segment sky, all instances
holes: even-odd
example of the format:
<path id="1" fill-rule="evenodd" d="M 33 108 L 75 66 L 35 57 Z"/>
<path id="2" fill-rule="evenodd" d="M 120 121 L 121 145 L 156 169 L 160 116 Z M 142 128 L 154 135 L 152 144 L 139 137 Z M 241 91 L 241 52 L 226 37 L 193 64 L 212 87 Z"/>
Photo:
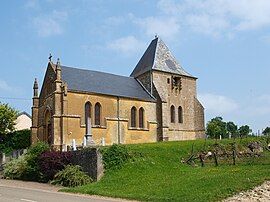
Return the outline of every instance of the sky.
<path id="1" fill-rule="evenodd" d="M 249 124 L 255 133 L 270 125 L 270 0 L 182 0 L 177 1 L 169 0 L 152 1 L 148 0 L 101 0 L 97 1 L 85 0 L 36 0 L 14 1 L 5 0 L 1 2 L 0 25 L 0 102 L 7 103 L 21 111 L 31 112 L 31 103 L 33 82 L 36 77 L 41 87 L 50 52 L 55 63 L 59 56 L 62 65 L 77 67 L 129 76 L 149 44 L 156 34 L 164 41 L 183 68 L 188 72 L 198 78 L 197 83 L 198 97 L 205 108 L 206 123 L 215 116 L 222 116 L 225 121 L 233 121 L 239 125 Z"/>

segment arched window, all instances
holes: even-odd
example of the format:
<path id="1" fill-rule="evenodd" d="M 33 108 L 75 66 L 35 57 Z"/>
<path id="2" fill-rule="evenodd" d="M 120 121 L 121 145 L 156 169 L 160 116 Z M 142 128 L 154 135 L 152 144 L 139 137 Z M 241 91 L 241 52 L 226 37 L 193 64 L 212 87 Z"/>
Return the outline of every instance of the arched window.
<path id="1" fill-rule="evenodd" d="M 139 128 L 144 128 L 144 109 L 141 107 L 139 110 Z"/>
<path id="2" fill-rule="evenodd" d="M 133 106 L 131 109 L 131 127 L 136 127 L 137 123 L 136 125 L 136 115 L 137 111 L 136 107 Z"/>
<path id="3" fill-rule="evenodd" d="M 179 106 L 178 109 L 178 121 L 179 123 L 183 123 L 183 111 L 181 106 Z"/>
<path id="4" fill-rule="evenodd" d="M 85 107 L 85 120 L 86 130 L 86 134 L 89 134 L 90 133 L 91 121 L 91 104 L 90 102 L 86 102 Z"/>
<path id="5" fill-rule="evenodd" d="M 172 105 L 170 109 L 171 115 L 171 123 L 175 123 L 175 107 Z"/>
<path id="6" fill-rule="evenodd" d="M 47 109 L 45 113 L 45 132 L 44 141 L 46 141 L 49 145 L 53 144 L 53 137 L 52 128 L 51 117 L 51 113 L 49 109 Z"/>
<path id="7" fill-rule="evenodd" d="M 101 125 L 101 104 L 100 103 L 96 103 L 95 106 L 95 125 Z"/>

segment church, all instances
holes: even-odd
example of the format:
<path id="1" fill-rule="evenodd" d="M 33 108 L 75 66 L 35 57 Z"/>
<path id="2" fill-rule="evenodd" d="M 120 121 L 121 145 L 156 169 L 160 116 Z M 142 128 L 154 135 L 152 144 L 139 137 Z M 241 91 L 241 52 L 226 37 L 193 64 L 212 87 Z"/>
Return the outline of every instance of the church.
<path id="1" fill-rule="evenodd" d="M 185 71 L 172 54 L 166 45 L 159 37 L 155 37 L 150 44 L 129 77 L 96 71 L 65 66 L 61 64 L 59 58 L 55 64 L 49 59 L 43 82 L 39 93 L 38 81 L 35 79 L 33 90 L 32 123 L 32 143 L 39 141 L 45 141 L 55 148 L 64 151 L 74 143 L 78 146 L 91 144 L 96 145 L 126 144 L 145 143 L 163 141 L 191 140 L 205 137 L 204 109 L 197 98 L 196 83 L 197 78 Z"/>

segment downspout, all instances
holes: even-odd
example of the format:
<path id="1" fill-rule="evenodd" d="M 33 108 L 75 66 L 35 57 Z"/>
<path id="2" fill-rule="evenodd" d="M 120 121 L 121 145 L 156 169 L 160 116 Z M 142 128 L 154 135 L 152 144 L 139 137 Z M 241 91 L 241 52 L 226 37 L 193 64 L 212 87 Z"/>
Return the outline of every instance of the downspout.
<path id="1" fill-rule="evenodd" d="M 121 142 L 120 129 L 120 101 L 119 103 L 120 99 L 121 98 L 117 97 L 117 119 L 118 129 L 117 133 L 118 137 L 118 144 L 122 143 Z"/>

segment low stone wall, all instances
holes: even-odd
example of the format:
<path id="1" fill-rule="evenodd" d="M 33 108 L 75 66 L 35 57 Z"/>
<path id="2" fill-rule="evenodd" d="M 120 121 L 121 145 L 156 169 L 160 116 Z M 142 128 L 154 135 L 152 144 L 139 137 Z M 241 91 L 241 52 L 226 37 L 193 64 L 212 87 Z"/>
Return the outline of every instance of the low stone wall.
<path id="1" fill-rule="evenodd" d="M 94 181 L 97 181 L 103 176 L 104 170 L 102 159 L 102 156 L 98 148 L 87 148 L 80 150 L 71 152 L 73 153 L 71 161 L 73 165 L 79 165 L 82 167 L 83 171 L 87 173 Z"/>

